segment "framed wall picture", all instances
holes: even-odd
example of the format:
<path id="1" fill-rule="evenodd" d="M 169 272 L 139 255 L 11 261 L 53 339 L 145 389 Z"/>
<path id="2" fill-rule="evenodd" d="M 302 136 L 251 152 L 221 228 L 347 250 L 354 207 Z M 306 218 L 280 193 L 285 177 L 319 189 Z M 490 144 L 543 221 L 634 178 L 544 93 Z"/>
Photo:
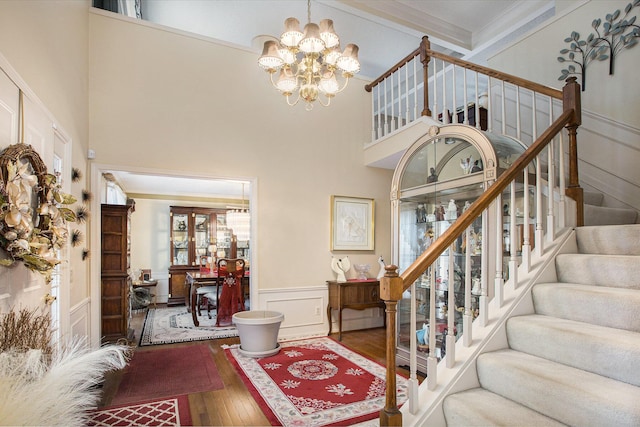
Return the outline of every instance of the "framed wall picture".
<path id="1" fill-rule="evenodd" d="M 364 250 L 374 250 L 374 199 L 338 196 L 333 195 L 331 198 L 331 250 L 359 251 Z"/>

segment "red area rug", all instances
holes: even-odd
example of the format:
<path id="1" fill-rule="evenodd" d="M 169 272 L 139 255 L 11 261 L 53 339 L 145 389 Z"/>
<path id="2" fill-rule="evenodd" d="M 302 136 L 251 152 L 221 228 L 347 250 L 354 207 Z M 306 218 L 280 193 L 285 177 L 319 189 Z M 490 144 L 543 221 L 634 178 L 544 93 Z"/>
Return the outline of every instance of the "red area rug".
<path id="1" fill-rule="evenodd" d="M 225 349 L 228 358 L 236 368 L 272 425 L 293 426 L 313 426 L 348 425 L 377 418 L 385 403 L 386 368 L 371 360 L 348 349 L 330 338 L 317 338 L 306 340 L 280 343 L 281 351 L 276 355 L 263 358 L 244 357 L 239 353 L 237 345 Z M 402 404 L 407 399 L 407 382 L 405 378 L 397 376 L 398 404 Z"/>
<path id="2" fill-rule="evenodd" d="M 187 396 L 178 396 L 178 397 L 141 403 L 132 405 L 121 405 L 104 408 L 92 412 L 88 421 L 88 426 L 188 426 L 192 424 Z"/>
<path id="3" fill-rule="evenodd" d="M 175 348 L 147 350 L 143 351 L 137 350 L 125 372 L 111 404 L 116 405 L 126 404 L 187 394 L 220 389 L 224 387 L 208 345 L 207 344 Z"/>

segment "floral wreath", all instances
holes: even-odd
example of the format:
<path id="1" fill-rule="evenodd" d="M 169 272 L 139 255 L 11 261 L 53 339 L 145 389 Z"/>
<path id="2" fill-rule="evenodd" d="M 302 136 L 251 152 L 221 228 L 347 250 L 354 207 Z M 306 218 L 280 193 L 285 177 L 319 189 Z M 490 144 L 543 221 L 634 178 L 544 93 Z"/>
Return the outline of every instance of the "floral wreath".
<path id="1" fill-rule="evenodd" d="M 13 144 L 0 153 L 0 170 L 2 177 L 0 184 L 0 246 L 10 257 L 0 259 L 0 265 L 9 266 L 20 260 L 30 269 L 41 273 L 50 282 L 52 270 L 59 262 L 56 251 L 63 248 L 67 241 L 69 233 L 67 222 L 76 222 L 76 216 L 72 209 L 63 206 L 75 203 L 76 199 L 71 195 L 63 193 L 55 175 L 47 173 L 46 167 L 40 157 L 29 144 Z"/>

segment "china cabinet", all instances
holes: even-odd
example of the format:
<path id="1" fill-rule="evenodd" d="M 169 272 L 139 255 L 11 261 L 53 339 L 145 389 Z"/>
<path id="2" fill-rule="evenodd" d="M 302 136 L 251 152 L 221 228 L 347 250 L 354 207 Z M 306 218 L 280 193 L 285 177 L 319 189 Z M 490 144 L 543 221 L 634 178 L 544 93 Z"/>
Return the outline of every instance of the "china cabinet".
<path id="1" fill-rule="evenodd" d="M 508 137 L 493 135 L 465 125 L 454 124 L 433 128 L 406 151 L 395 170 L 392 187 L 393 263 L 398 266 L 401 273 L 413 263 L 483 192 L 525 149 L 521 143 Z M 442 339 L 448 327 L 448 316 L 454 316 L 454 333 L 458 335 L 462 332 L 465 300 L 464 287 L 466 281 L 472 288 L 471 311 L 476 317 L 482 281 L 495 276 L 495 271 L 481 270 L 483 251 L 489 256 L 495 256 L 495 251 L 483 244 L 483 236 L 498 232 L 498 214 L 502 218 L 502 210 L 494 209 L 493 215 L 489 211 L 476 219 L 469 229 L 469 239 L 458 238 L 415 283 L 414 287 L 407 290 L 398 304 L 397 317 L 397 360 L 400 365 L 408 364 L 410 340 L 415 340 L 419 351 L 418 367 L 426 372 L 426 358 L 428 350 L 428 333 L 436 333 L 436 355 L 443 356 Z M 412 290 L 415 294 L 416 317 L 414 334 L 411 330 L 411 308 Z M 435 293 L 435 325 L 430 325 L 430 300 L 432 291 Z M 449 307 L 449 292 L 454 292 L 455 307 Z M 467 282 L 464 277 L 467 273 L 471 276 Z M 523 192 L 521 184 L 517 191 Z"/>
<path id="2" fill-rule="evenodd" d="M 130 271 L 130 216 L 134 209 L 133 202 L 126 205 L 115 205 L 101 204 L 101 332 L 103 342 L 114 342 L 122 339 L 133 340 L 133 330 L 129 327 L 130 311 L 130 302 L 129 295 L 131 282 Z"/>
<path id="3" fill-rule="evenodd" d="M 249 247 L 248 242 L 241 242 L 240 247 L 231 230 L 226 227 L 226 209 L 193 207 L 171 206 L 169 214 L 170 226 L 170 250 L 171 262 L 169 270 L 169 291 L 168 306 L 188 304 L 189 290 L 186 276 L 187 272 L 195 272 L 203 268 L 209 268 L 214 258 L 233 258 L 240 257 L 248 260 L 249 254 Z"/>

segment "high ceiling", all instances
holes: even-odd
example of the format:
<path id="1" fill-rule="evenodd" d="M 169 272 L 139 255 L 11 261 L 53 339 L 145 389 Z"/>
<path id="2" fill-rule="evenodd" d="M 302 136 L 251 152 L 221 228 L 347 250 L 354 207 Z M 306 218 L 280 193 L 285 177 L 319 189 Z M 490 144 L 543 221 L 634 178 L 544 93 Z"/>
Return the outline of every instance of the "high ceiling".
<path id="1" fill-rule="evenodd" d="M 360 75 L 373 80 L 419 46 L 422 36 L 428 35 L 434 49 L 481 64 L 492 54 L 520 35 L 525 33 L 554 15 L 554 0 L 312 0 L 310 8 L 311 21 L 316 23 L 325 18 L 332 19 L 342 46 L 352 42 L 359 46 L 359 57 L 362 67 Z M 307 2 L 303 0 L 142 0 L 142 17 L 150 22 L 201 35 L 256 52 L 256 60 L 260 53 L 265 36 L 280 36 L 286 17 L 296 17 L 303 27 L 307 20 Z M 170 191 L 174 194 L 231 198 L 241 199 L 241 184 L 222 181 L 191 179 L 185 180 L 175 176 L 157 180 L 144 173 L 119 173 L 112 171 L 126 191 L 131 193 L 164 194 Z M 199 189 L 197 194 L 192 194 L 195 187 Z"/>

